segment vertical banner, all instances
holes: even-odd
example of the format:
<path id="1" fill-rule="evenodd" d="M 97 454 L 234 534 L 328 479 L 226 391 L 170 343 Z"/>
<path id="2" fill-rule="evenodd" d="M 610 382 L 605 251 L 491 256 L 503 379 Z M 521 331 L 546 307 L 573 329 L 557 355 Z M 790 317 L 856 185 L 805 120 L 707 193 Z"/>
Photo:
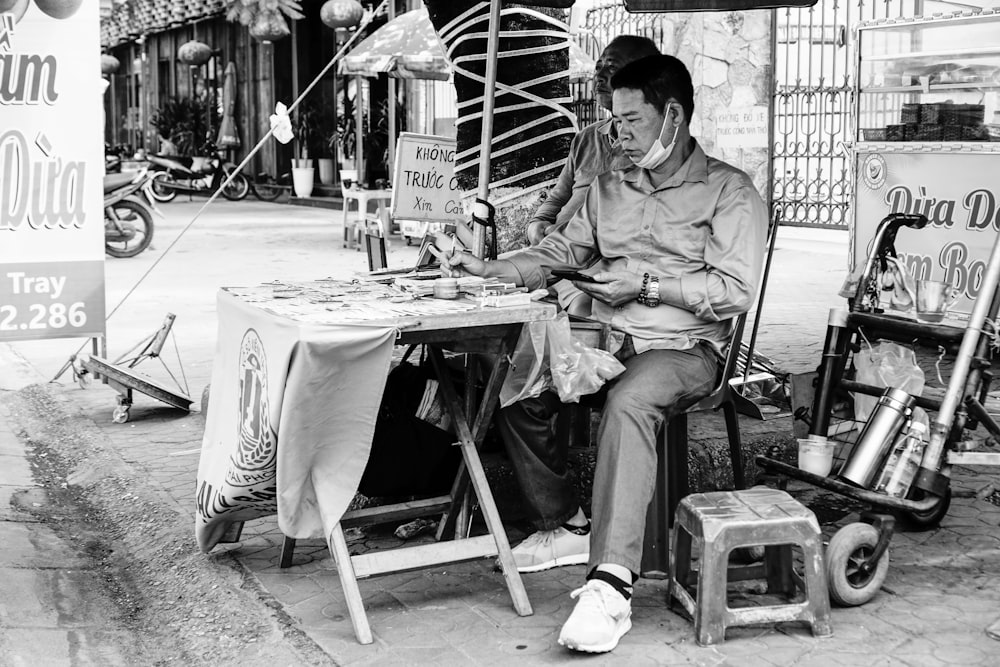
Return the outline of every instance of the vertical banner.
<path id="1" fill-rule="evenodd" d="M 0 341 L 92 336 L 105 333 L 103 190 L 103 82 L 100 77 L 99 2 L 78 0 L 0 0 Z"/>

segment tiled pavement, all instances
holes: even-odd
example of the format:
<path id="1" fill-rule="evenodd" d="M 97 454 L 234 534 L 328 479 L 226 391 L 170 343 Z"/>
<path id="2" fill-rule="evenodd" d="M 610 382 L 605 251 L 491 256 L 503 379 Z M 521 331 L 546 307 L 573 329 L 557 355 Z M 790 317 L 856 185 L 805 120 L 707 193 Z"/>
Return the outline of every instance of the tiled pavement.
<path id="1" fill-rule="evenodd" d="M 636 588 L 633 629 L 614 653 L 590 660 L 598 664 L 791 665 L 1000 665 L 1000 644 L 983 631 L 1000 617 L 1000 507 L 974 494 L 1000 482 L 997 476 L 979 469 L 958 471 L 952 508 L 938 529 L 919 533 L 897 532 L 893 538 L 890 571 L 883 590 L 866 606 L 833 610 L 834 637 L 817 639 L 798 625 L 731 629 L 724 643 L 703 649 L 694 642 L 692 623 L 666 606 L 664 582 L 643 579 Z M 231 551 L 306 635 L 341 664 L 553 664 L 580 659 L 556 645 L 555 638 L 572 605 L 569 594 L 583 579 L 582 565 L 523 577 L 535 613 L 530 617 L 515 615 L 500 575 L 483 561 L 378 577 L 360 582 L 375 637 L 373 646 L 356 644 L 334 565 L 321 541 L 300 540 L 292 568 L 277 568 L 281 536 L 273 518 L 247 523 L 241 543 L 217 548 Z M 758 347 L 785 371 L 810 371 L 818 361 L 828 307 L 838 302 L 834 294 L 842 279 L 846 237 L 817 243 L 812 232 L 789 230 L 779 241 Z M 111 447 L 152 484 L 162 488 L 182 514 L 191 514 L 203 416 L 181 414 L 145 397 L 137 397 L 130 422 L 120 426 L 109 421 L 114 392 L 98 384 L 85 392 L 69 384 L 50 387 L 64 409 L 96 424 Z M 352 550 L 392 545 L 391 528 L 349 534 Z M 787 439 L 791 425 L 786 418 L 748 425 Z M 813 499 L 806 487 L 793 484 L 792 491 Z M 855 519 L 849 513 L 838 524 Z M 521 536 L 512 526 L 511 539 Z"/>

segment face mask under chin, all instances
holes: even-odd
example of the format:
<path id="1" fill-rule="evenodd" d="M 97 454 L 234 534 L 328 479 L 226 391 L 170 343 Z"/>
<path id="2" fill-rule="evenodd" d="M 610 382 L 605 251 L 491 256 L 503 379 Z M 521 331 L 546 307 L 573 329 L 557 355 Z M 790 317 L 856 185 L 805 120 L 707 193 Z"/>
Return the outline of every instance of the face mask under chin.
<path id="1" fill-rule="evenodd" d="M 669 113 L 664 118 L 663 125 L 660 132 L 644 156 L 639 161 L 633 160 L 633 163 L 640 168 L 651 169 L 655 169 L 664 163 L 670 156 L 676 143 L 677 136 L 679 129 L 679 124 L 675 129 L 671 142 L 666 146 L 663 145 L 661 138 L 669 118 Z"/>

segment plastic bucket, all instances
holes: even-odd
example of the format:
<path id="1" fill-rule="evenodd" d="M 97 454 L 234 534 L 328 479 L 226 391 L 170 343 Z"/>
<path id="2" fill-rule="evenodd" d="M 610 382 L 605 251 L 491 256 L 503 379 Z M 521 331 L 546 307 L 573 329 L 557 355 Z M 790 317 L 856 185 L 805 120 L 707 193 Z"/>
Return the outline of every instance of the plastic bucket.
<path id="1" fill-rule="evenodd" d="M 837 443 L 830 440 L 798 439 L 798 468 L 820 476 L 827 476 L 831 472 L 834 452 Z"/>

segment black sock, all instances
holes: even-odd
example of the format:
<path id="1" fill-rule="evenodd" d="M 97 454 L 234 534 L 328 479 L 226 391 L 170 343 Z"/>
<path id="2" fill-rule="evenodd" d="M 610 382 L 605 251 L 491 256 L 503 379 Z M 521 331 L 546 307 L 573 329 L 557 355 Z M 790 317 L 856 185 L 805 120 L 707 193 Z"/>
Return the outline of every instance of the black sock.
<path id="1" fill-rule="evenodd" d="M 575 526 L 565 523 L 561 527 L 569 532 L 574 534 L 583 536 L 589 534 L 591 530 L 591 523 L 588 519 L 587 522 L 584 526 Z"/>
<path id="2" fill-rule="evenodd" d="M 633 589 L 631 584 L 628 584 L 614 575 L 607 572 L 595 569 L 588 574 L 587 579 L 599 580 L 609 584 L 628 601 L 632 596 Z"/>

